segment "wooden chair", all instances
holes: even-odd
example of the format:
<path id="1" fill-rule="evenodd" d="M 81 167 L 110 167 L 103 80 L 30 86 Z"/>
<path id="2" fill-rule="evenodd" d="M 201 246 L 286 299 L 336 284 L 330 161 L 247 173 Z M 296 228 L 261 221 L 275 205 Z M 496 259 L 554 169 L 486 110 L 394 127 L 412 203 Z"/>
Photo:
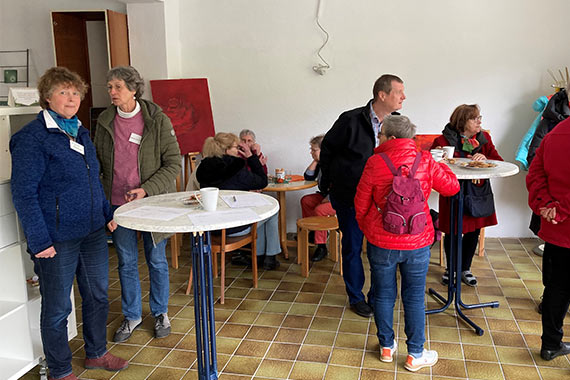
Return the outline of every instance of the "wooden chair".
<path id="1" fill-rule="evenodd" d="M 242 236 L 228 237 L 225 229 L 221 230 L 221 234 L 217 235 L 211 234 L 212 271 L 215 278 L 218 278 L 218 265 L 217 256 L 219 252 L 221 256 L 220 261 L 220 282 L 221 288 L 220 303 L 224 305 L 225 299 L 225 259 L 226 253 L 230 253 L 249 244 L 251 245 L 252 267 L 253 287 L 257 289 L 258 283 L 258 277 L 256 248 L 257 228 L 257 223 L 253 223 L 251 226 L 251 231 L 247 234 Z M 190 293 L 192 282 L 192 269 L 190 269 L 189 281 L 186 292 L 186 296 Z"/>
<path id="2" fill-rule="evenodd" d="M 339 267 L 340 275 L 343 275 L 342 267 L 341 238 L 341 234 L 339 228 L 337 216 L 314 216 L 298 219 L 297 222 L 297 264 L 301 264 L 301 275 L 308 278 L 309 266 L 309 257 L 308 253 L 309 249 L 308 236 L 309 231 L 329 231 L 329 253 L 332 257 L 333 261 L 339 262 Z"/>
<path id="3" fill-rule="evenodd" d="M 183 172 L 177 176 L 176 181 L 176 188 L 177 192 L 184 191 L 191 173 L 195 170 L 197 163 L 197 159 L 200 153 L 198 152 L 190 152 L 184 156 L 183 168 Z M 178 260 L 182 243 L 182 234 L 175 234 L 170 238 L 171 256 L 172 267 L 176 269 L 179 267 Z"/>

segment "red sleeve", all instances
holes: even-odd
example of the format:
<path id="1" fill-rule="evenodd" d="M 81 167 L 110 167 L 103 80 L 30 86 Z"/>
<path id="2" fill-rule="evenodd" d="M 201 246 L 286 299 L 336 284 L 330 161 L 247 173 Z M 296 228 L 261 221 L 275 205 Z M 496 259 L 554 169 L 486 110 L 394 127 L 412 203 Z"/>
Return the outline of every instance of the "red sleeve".
<path id="1" fill-rule="evenodd" d="M 440 163 L 436 162 L 430 157 L 431 172 L 432 180 L 432 185 L 433 189 L 443 196 L 449 197 L 456 194 L 459 191 L 460 187 L 457 177 L 445 163 Z"/>
<path id="2" fill-rule="evenodd" d="M 438 147 L 448 146 L 450 145 L 446 138 L 442 135 L 441 135 L 434 140 L 430 149 L 434 149 Z"/>
<path id="3" fill-rule="evenodd" d="M 373 183 L 374 173 L 377 171 L 375 163 L 378 157 L 375 155 L 368 159 L 359 182 L 354 200 L 356 216 L 356 219 L 359 225 L 363 223 L 366 215 L 373 203 Z"/>
<path id="4" fill-rule="evenodd" d="M 486 132 L 483 132 L 484 136 L 487 140 L 488 141 L 487 143 L 483 145 L 481 153 L 485 155 L 486 159 L 504 161 L 503 159 L 498 152 L 493 143 L 490 134 Z"/>
<path id="5" fill-rule="evenodd" d="M 529 193 L 528 202 L 529 206 L 535 214 L 540 214 L 539 209 L 554 201 L 549 192 L 547 178 L 544 166 L 543 148 L 544 144 L 544 139 L 543 142 L 536 151 L 536 155 L 531 164 L 526 180 L 527 189 Z"/>

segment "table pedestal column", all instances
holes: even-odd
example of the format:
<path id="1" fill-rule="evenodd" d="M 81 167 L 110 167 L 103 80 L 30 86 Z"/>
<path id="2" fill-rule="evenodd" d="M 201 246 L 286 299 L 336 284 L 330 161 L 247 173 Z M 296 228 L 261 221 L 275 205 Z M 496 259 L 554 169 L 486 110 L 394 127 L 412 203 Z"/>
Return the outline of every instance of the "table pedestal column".
<path id="1" fill-rule="evenodd" d="M 466 316 L 461 309 L 471 309 L 487 307 L 495 308 L 499 307 L 499 302 L 495 301 L 484 303 L 466 305 L 461 299 L 462 250 L 463 206 L 463 191 L 466 180 L 460 180 L 460 191 L 452 197 L 450 211 L 450 243 L 449 262 L 447 263 L 449 274 L 448 296 L 447 300 L 433 289 L 429 288 L 428 293 L 445 304 L 439 309 L 426 310 L 426 314 L 438 313 L 446 310 L 453 302 L 455 297 L 455 309 L 457 314 L 472 327 L 479 336 L 483 335 L 484 331 Z M 454 260 L 456 263 L 454 267 Z"/>
<path id="2" fill-rule="evenodd" d="M 192 251 L 192 260 L 195 318 L 195 323 L 198 367 L 198 378 L 201 380 L 218 380 L 215 329 L 213 287 L 213 283 L 211 259 L 210 236 L 210 232 L 194 232 L 191 237 Z"/>

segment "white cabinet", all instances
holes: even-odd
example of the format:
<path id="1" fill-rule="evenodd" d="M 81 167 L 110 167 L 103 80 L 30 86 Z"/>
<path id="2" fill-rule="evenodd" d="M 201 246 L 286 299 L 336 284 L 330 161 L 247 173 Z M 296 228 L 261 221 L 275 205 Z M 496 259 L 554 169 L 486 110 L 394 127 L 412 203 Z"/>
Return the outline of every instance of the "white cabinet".
<path id="1" fill-rule="evenodd" d="M 12 203 L 9 180 L 11 169 L 11 161 L 8 146 L 10 136 L 33 118 L 40 111 L 40 107 L 0 107 L 0 380 L 17 379 L 22 376 L 39 363 L 43 356 L 39 325 L 41 299 L 38 287 L 32 287 L 25 281 L 33 275 L 33 264 L 26 250 L 26 243 Z M 71 296 L 73 308 L 68 320 L 68 334 L 70 339 L 77 335 L 77 329 L 73 294 L 73 290 Z"/>

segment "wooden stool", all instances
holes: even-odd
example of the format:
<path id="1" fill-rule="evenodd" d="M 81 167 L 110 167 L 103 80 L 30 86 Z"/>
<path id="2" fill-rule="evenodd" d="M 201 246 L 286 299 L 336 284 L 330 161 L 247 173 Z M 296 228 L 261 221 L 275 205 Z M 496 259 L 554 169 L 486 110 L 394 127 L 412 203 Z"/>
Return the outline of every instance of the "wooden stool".
<path id="1" fill-rule="evenodd" d="M 309 231 L 330 231 L 329 242 L 329 252 L 332 257 L 332 261 L 339 262 L 341 276 L 343 275 L 342 268 L 342 256 L 339 236 L 340 234 L 338 222 L 336 216 L 315 216 L 313 217 L 302 218 L 297 220 L 297 263 L 301 265 L 301 275 L 308 278 L 308 272 L 309 272 L 308 235 Z"/>

